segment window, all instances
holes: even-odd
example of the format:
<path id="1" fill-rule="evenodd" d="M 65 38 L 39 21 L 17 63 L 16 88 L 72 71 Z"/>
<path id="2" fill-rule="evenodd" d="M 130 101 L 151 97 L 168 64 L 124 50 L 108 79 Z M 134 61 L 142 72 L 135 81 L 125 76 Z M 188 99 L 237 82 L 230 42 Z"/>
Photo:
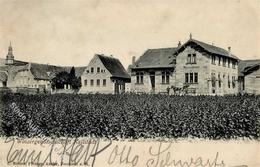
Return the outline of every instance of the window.
<path id="1" fill-rule="evenodd" d="M 232 76 L 232 87 L 235 88 L 236 86 L 236 80 L 235 76 Z"/>
<path id="2" fill-rule="evenodd" d="M 143 84 L 143 74 L 144 76 L 143 72 L 137 72 L 136 75 L 136 83 L 139 84 Z"/>
<path id="3" fill-rule="evenodd" d="M 235 69 L 236 69 L 236 61 L 234 59 L 232 62 L 232 68 Z"/>
<path id="4" fill-rule="evenodd" d="M 100 67 L 97 67 L 97 73 L 100 73 Z"/>
<path id="5" fill-rule="evenodd" d="M 211 79 L 212 83 L 212 84 L 213 89 L 216 85 L 216 80 L 215 73 L 211 73 L 211 75 L 212 81 Z"/>
<path id="6" fill-rule="evenodd" d="M 189 73 L 185 73 L 185 83 L 189 83 Z"/>
<path id="7" fill-rule="evenodd" d="M 218 78 L 219 88 L 221 88 L 221 79 L 220 74 L 218 74 Z"/>
<path id="8" fill-rule="evenodd" d="M 190 73 L 190 83 L 193 83 L 193 73 Z"/>
<path id="9" fill-rule="evenodd" d="M 226 67 L 226 58 L 223 57 L 223 67 Z"/>
<path id="10" fill-rule="evenodd" d="M 91 73 L 94 73 L 94 69 L 95 68 L 91 67 Z"/>
<path id="11" fill-rule="evenodd" d="M 191 63 L 191 54 L 188 54 L 187 63 Z"/>
<path id="12" fill-rule="evenodd" d="M 185 83 L 188 83 L 189 81 L 189 73 L 185 73 Z"/>
<path id="13" fill-rule="evenodd" d="M 216 56 L 212 55 L 211 58 L 211 63 L 215 65 L 216 64 L 215 60 L 216 62 Z"/>
<path id="14" fill-rule="evenodd" d="M 228 68 L 230 68 L 230 59 L 228 59 Z"/>
<path id="15" fill-rule="evenodd" d="M 91 81 L 90 85 L 93 86 L 94 84 L 94 80 L 92 78 L 91 80 L 90 83 Z"/>
<path id="16" fill-rule="evenodd" d="M 230 76 L 228 76 L 228 87 L 229 89 L 231 84 L 230 80 Z"/>
<path id="17" fill-rule="evenodd" d="M 86 70 L 86 73 L 89 73 L 89 70 Z"/>
<path id="18" fill-rule="evenodd" d="M 196 64 L 196 54 L 193 54 L 193 60 L 192 58 L 193 62 L 192 63 Z"/>
<path id="19" fill-rule="evenodd" d="M 221 66 L 221 57 L 218 57 L 218 65 Z"/>
<path id="20" fill-rule="evenodd" d="M 84 80 L 84 85 L 87 86 L 87 80 L 88 79 Z"/>
<path id="21" fill-rule="evenodd" d="M 106 79 L 103 79 L 103 86 L 106 86 Z"/>
<path id="22" fill-rule="evenodd" d="M 162 71 L 162 83 L 169 84 L 170 71 L 169 73 L 169 71 Z"/>
<path id="23" fill-rule="evenodd" d="M 100 79 L 97 79 L 96 81 L 96 85 L 99 86 L 100 86 Z"/>
<path id="24" fill-rule="evenodd" d="M 185 73 L 185 83 L 198 83 L 198 73 Z"/>
<path id="25" fill-rule="evenodd" d="M 194 83 L 198 83 L 198 73 L 194 73 Z"/>
<path id="26" fill-rule="evenodd" d="M 196 54 L 188 54 L 187 61 L 188 64 L 196 64 Z"/>

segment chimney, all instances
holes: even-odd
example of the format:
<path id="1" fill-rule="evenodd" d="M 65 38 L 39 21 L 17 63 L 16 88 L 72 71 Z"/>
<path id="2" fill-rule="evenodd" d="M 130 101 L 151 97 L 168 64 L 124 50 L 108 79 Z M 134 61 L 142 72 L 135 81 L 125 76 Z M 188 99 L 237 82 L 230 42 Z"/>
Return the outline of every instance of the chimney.
<path id="1" fill-rule="evenodd" d="M 136 57 L 134 55 L 132 58 L 132 65 L 136 64 L 135 63 L 135 61 Z"/>
<path id="2" fill-rule="evenodd" d="M 178 45 L 179 48 L 181 46 L 181 42 L 179 40 Z"/>
<path id="3" fill-rule="evenodd" d="M 190 40 L 192 40 L 192 33 L 190 33 Z"/>
<path id="4" fill-rule="evenodd" d="M 231 47 L 228 47 L 228 52 L 230 56 L 231 54 Z"/>

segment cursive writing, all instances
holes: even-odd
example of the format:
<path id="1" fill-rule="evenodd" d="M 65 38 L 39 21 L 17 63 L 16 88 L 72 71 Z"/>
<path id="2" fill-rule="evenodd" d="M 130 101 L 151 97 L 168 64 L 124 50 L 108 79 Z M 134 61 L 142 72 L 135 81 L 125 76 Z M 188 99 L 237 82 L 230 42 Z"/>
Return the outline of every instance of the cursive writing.
<path id="1" fill-rule="evenodd" d="M 12 164 L 35 165 L 39 166 L 48 165 L 82 165 L 89 166 L 93 167 L 97 156 L 111 145 L 113 141 L 108 141 L 110 142 L 101 148 L 99 140 L 91 140 L 88 144 L 84 145 L 80 143 L 79 145 L 76 137 L 70 145 L 67 138 L 65 142 L 62 146 L 61 152 L 53 151 L 59 147 L 56 143 L 54 138 L 53 141 L 48 152 L 47 156 L 43 154 L 43 150 L 37 151 L 34 149 L 26 149 L 22 148 L 16 149 L 16 140 L 13 138 L 7 138 L 4 143 L 10 143 L 11 145 L 6 158 L 8 164 Z"/>
<path id="2" fill-rule="evenodd" d="M 170 166 L 189 167 L 195 166 L 206 167 L 218 167 L 216 166 L 224 167 L 225 165 L 224 161 L 219 162 L 218 158 L 219 154 L 218 151 L 216 154 L 214 159 L 212 160 L 209 159 L 205 160 L 204 161 L 202 157 L 192 158 L 191 157 L 189 161 L 176 160 L 172 157 L 172 153 L 169 151 L 172 145 L 172 143 L 169 143 L 166 148 L 164 148 L 162 147 L 162 143 L 160 143 L 159 146 L 154 149 L 154 148 L 152 145 L 149 149 L 149 155 L 152 157 L 147 161 L 146 166 L 149 167 L 163 167 Z"/>
<path id="3" fill-rule="evenodd" d="M 136 166 L 138 162 L 139 158 L 139 156 L 137 155 L 132 156 L 132 159 L 131 156 L 132 147 L 130 146 L 126 146 L 125 144 L 121 150 L 117 144 L 114 148 L 113 148 L 108 160 L 108 164 L 110 164 L 110 165 L 114 163 L 114 162 L 118 160 L 119 164 L 129 164 L 133 166 Z"/>

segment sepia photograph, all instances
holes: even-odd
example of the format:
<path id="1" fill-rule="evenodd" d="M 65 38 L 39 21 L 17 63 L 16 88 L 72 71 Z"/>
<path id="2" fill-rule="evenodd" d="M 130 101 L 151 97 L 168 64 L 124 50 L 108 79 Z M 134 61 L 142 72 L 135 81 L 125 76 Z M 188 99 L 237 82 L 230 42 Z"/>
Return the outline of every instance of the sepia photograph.
<path id="1" fill-rule="evenodd" d="M 0 0 L 0 167 L 41 166 L 144 167 L 260 167 L 260 0 L 222 0 L 213 1 L 203 0 L 95 0 Z"/>

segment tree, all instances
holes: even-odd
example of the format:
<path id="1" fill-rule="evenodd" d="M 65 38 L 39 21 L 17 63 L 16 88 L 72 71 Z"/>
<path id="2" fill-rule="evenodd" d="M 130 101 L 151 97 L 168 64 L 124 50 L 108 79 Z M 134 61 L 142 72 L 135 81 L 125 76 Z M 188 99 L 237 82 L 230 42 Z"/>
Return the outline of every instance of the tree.
<path id="1" fill-rule="evenodd" d="M 73 66 L 70 71 L 69 76 L 71 83 L 72 81 L 72 80 L 76 78 L 75 70 L 74 66 Z"/>
<path id="2" fill-rule="evenodd" d="M 69 76 L 69 81 L 73 89 L 79 89 L 81 86 L 81 78 L 80 77 L 76 77 L 75 70 L 74 66 L 73 66 L 70 71 Z"/>
<path id="3" fill-rule="evenodd" d="M 53 78 L 51 84 L 52 82 L 52 88 L 63 89 L 65 84 L 67 84 L 71 85 L 72 89 L 79 89 L 81 86 L 81 79 L 80 77 L 76 77 L 75 70 L 75 69 L 73 66 L 70 71 L 70 73 L 69 73 L 65 71 L 63 71 L 59 73 Z"/>
<path id="4" fill-rule="evenodd" d="M 64 84 L 70 84 L 69 81 L 69 77 L 70 79 L 69 73 L 65 71 L 63 71 L 57 74 L 56 75 L 52 80 L 51 82 L 52 84 L 52 88 L 55 89 L 53 88 L 62 89 L 64 88 Z"/>

